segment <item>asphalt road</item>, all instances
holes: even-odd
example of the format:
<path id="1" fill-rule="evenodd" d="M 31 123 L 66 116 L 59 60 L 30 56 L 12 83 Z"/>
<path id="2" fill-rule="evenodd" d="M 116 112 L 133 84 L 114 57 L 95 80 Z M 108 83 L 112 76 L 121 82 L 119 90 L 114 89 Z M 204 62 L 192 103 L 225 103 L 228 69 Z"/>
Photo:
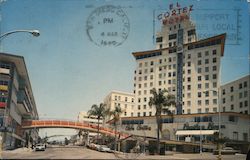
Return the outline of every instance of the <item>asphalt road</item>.
<path id="1" fill-rule="evenodd" d="M 193 160 L 204 159 L 209 160 L 216 159 L 216 156 L 211 154 L 212 153 L 203 153 L 202 155 L 198 154 L 171 154 L 163 156 L 153 155 L 134 154 L 130 154 L 116 153 L 118 154 L 110 153 L 105 153 L 92 150 L 86 148 L 78 147 L 56 147 L 54 148 L 47 148 L 46 151 L 35 151 L 29 150 L 25 148 L 11 151 L 4 151 L 2 154 L 2 158 L 5 159 L 152 159 L 156 160 L 162 159 L 183 160 Z M 223 160 L 244 160 L 246 159 L 246 155 L 223 155 Z"/>

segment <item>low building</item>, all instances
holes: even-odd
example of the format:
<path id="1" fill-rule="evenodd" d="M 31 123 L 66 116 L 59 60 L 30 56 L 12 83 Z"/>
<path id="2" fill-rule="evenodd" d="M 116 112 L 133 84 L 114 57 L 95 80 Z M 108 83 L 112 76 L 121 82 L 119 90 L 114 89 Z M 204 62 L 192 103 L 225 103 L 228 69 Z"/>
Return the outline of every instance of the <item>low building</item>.
<path id="1" fill-rule="evenodd" d="M 77 121 L 80 122 L 85 122 L 94 124 L 98 124 L 98 119 L 94 116 L 89 116 L 87 112 L 86 111 L 83 111 L 79 112 L 79 113 L 77 117 Z M 103 121 L 101 118 L 99 121 L 99 124 L 102 124 L 103 122 Z"/>
<path id="2" fill-rule="evenodd" d="M 120 91 L 112 91 L 105 97 L 104 102 L 109 109 L 112 110 L 117 106 L 121 107 L 121 108 L 123 112 L 121 116 L 122 117 L 131 117 L 135 116 L 134 111 L 135 102 L 134 101 L 134 94 Z"/>
<path id="3" fill-rule="evenodd" d="M 194 142 L 199 141 L 201 136 L 203 141 L 208 143 L 213 141 L 213 137 L 214 133 L 219 131 L 219 113 L 203 113 L 201 114 L 194 114 L 172 115 L 162 115 L 162 131 L 160 135 L 160 139 L 165 140 Z M 222 112 L 221 115 L 221 136 L 227 138 L 231 141 L 244 142 L 250 142 L 250 119 L 249 115 L 242 114 L 233 112 Z M 129 133 L 136 135 L 155 138 L 157 137 L 157 129 L 156 120 L 155 116 L 146 116 L 142 117 L 125 117 L 121 118 L 120 125 L 120 130 Z"/>
<path id="4" fill-rule="evenodd" d="M 250 99 L 249 101 L 250 93 L 250 75 L 246 75 L 246 76 L 240 78 L 225 84 L 221 86 L 221 94 L 222 104 L 221 108 L 223 112 L 234 112 L 246 114 L 250 115 Z"/>
<path id="5" fill-rule="evenodd" d="M 3 147 L 3 149 L 12 149 L 24 144 L 28 145 L 28 141 L 33 142 L 38 138 L 38 129 L 26 130 L 22 130 L 21 125 L 23 120 L 32 119 L 39 119 L 38 114 L 34 97 L 25 62 L 23 57 L 4 53 L 0 53 L 0 125 Z"/>

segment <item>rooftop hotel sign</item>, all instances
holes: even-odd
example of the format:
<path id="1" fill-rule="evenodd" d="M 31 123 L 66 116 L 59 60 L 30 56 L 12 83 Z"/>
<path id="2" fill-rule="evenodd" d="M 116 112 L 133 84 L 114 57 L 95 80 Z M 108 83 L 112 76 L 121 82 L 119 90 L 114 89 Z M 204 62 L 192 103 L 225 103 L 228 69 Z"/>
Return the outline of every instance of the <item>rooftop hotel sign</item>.
<path id="1" fill-rule="evenodd" d="M 162 24 L 165 25 L 169 24 L 173 24 L 186 20 L 190 18 L 190 16 L 189 16 L 191 11 L 193 11 L 193 5 L 189 5 L 188 7 L 181 7 L 179 3 L 177 1 L 176 5 L 172 4 L 169 5 L 169 11 L 162 13 L 157 16 L 158 20 L 162 21 Z"/>

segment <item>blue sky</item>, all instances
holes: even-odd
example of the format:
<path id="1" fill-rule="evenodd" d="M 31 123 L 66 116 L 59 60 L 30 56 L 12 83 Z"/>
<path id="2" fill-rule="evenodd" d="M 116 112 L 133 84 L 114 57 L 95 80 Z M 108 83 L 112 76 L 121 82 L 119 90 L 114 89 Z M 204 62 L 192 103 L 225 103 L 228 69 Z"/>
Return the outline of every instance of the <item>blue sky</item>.
<path id="1" fill-rule="evenodd" d="M 7 0 L 1 4 L 1 33 L 17 29 L 38 29 L 41 33 L 40 37 L 35 38 L 28 34 L 22 33 L 14 34 L 4 39 L 1 45 L 4 52 L 25 56 L 25 58 L 38 110 L 42 117 L 60 118 L 69 119 L 76 119 L 78 112 L 84 110 L 88 110 L 92 104 L 100 103 L 111 90 L 133 91 L 133 75 L 135 67 L 135 61 L 131 53 L 135 51 L 154 49 L 153 36 L 154 32 L 153 27 L 153 12 L 160 13 L 161 11 L 168 10 L 169 3 L 176 3 L 176 1 L 150 0 L 129 0 L 125 1 L 103 0 L 27 0 L 23 1 L 17 0 Z M 249 74 L 249 16 L 248 5 L 246 1 L 228 0 L 221 1 L 217 0 L 212 0 L 191 1 L 177 1 L 183 6 L 195 5 L 192 14 L 192 18 L 199 27 L 197 30 L 199 35 L 210 34 L 218 34 L 226 32 L 233 36 L 237 35 L 240 40 L 234 37 L 227 41 L 225 48 L 225 53 L 222 62 L 222 83 L 234 80 L 245 75 Z M 86 20 L 93 10 L 101 6 L 110 4 L 121 7 L 128 17 L 130 25 L 130 31 L 127 39 L 120 46 L 114 47 L 99 47 L 90 41 L 86 33 Z M 217 25 L 223 25 L 228 25 L 227 29 L 216 28 Z M 155 21 L 156 30 L 159 30 L 160 21 Z"/>

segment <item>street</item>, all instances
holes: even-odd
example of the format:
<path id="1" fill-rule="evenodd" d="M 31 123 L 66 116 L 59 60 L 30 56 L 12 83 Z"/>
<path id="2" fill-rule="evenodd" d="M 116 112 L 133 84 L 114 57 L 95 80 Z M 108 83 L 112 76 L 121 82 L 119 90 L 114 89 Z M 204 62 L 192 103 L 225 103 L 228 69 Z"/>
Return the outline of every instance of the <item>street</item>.
<path id="1" fill-rule="evenodd" d="M 108 153 L 100 152 L 81 147 L 77 147 L 71 146 L 73 147 L 50 147 L 48 148 L 44 151 L 33 151 L 26 148 L 21 148 L 11 151 L 4 151 L 2 155 L 3 160 L 4 159 L 174 159 L 179 160 L 212 159 L 216 159 L 216 156 L 211 154 L 212 153 L 203 153 L 202 155 L 198 154 L 169 154 L 164 156 L 152 155 L 137 154 L 117 153 L 116 154 L 112 153 Z M 238 154 L 240 155 L 223 155 L 223 160 L 233 160 L 235 159 L 240 160 L 244 160 L 246 159 L 246 155 L 242 155 Z"/>

